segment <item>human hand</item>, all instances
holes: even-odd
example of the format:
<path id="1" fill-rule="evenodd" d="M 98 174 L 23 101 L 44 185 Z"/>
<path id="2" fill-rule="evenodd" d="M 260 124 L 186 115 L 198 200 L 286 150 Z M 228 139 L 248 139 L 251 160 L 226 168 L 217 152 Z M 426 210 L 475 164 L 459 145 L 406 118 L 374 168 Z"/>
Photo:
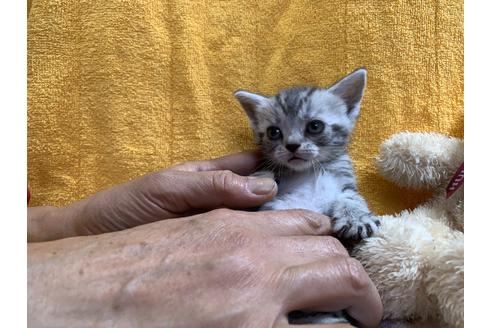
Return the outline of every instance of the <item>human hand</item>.
<path id="1" fill-rule="evenodd" d="M 258 154 L 251 152 L 245 152 L 212 160 L 189 162 L 153 173 L 103 191 L 63 208 L 29 208 L 28 219 L 28 241 L 44 241 L 76 236 L 97 234 L 121 230 L 160 220 L 190 215 L 221 207 L 236 208 L 246 208 L 258 206 L 271 199 L 276 195 L 277 189 L 275 182 L 271 179 L 241 176 L 251 173 L 258 164 Z"/>
<path id="2" fill-rule="evenodd" d="M 382 315 L 382 305 L 376 289 L 359 263 L 348 256 L 347 252 L 336 239 L 326 235 L 330 233 L 330 221 L 324 216 L 313 212 L 296 210 L 259 212 L 248 212 L 221 209 L 177 220 L 165 220 L 118 232 L 86 237 L 70 238 L 49 242 L 28 244 L 28 326 L 99 327 L 105 326 L 131 327 L 289 327 L 286 314 L 294 310 L 335 311 L 345 309 L 363 327 L 376 327 Z"/>

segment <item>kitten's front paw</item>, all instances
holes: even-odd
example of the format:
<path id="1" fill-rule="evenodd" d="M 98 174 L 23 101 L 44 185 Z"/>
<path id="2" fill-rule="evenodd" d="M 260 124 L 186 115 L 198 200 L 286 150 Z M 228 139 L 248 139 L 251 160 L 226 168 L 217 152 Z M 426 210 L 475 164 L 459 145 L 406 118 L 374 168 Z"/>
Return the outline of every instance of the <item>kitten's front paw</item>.
<path id="1" fill-rule="evenodd" d="M 369 237 L 379 230 L 380 222 L 378 217 L 371 213 L 366 213 L 359 217 L 343 216 L 344 217 L 335 216 L 331 217 L 332 229 L 336 236 L 341 239 L 358 241 Z"/>

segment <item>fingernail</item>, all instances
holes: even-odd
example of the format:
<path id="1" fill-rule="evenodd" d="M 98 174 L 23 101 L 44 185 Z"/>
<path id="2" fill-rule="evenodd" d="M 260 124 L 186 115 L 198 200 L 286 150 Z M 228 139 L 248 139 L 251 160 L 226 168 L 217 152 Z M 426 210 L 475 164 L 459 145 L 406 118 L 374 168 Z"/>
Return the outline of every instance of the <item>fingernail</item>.
<path id="1" fill-rule="evenodd" d="M 257 195 L 265 195 L 271 193 L 276 186 L 276 184 L 274 180 L 267 178 L 249 178 L 247 184 L 247 188 L 253 193 Z"/>

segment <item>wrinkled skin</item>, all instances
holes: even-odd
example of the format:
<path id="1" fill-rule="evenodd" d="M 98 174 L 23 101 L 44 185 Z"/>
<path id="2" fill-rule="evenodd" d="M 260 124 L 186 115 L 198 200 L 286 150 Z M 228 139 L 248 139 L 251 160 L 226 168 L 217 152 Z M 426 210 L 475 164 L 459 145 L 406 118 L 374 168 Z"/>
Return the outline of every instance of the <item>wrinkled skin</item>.
<path id="1" fill-rule="evenodd" d="M 213 160 L 190 162 L 149 174 L 126 183 L 103 191 L 63 208 L 45 207 L 29 208 L 28 217 L 28 241 L 45 241 L 75 236 L 90 235 L 121 230 L 143 224 L 165 219 L 181 217 L 220 207 L 243 208 L 257 206 L 273 198 L 276 194 L 277 188 L 275 182 L 270 179 L 261 179 L 242 176 L 251 172 L 258 163 L 258 154 L 246 152 Z"/>
<path id="2" fill-rule="evenodd" d="M 330 220 L 320 214 L 300 210 L 257 212 L 213 208 L 225 207 L 238 208 L 256 206 L 274 197 L 277 187 L 263 188 L 259 195 L 251 192 L 250 179 L 225 170 L 246 174 L 253 169 L 256 162 L 253 154 L 242 154 L 213 161 L 189 163 L 140 178 L 126 184 L 112 188 L 64 208 L 29 208 L 28 231 L 32 242 L 28 244 L 28 326 L 33 327 L 271 327 L 287 327 L 287 313 L 293 310 L 306 309 L 329 311 L 345 309 L 364 327 L 377 327 L 382 311 L 379 295 L 359 262 L 349 257 L 345 249 L 336 239 L 326 235 L 330 233 Z M 260 181 L 263 187 L 272 183 Z"/>

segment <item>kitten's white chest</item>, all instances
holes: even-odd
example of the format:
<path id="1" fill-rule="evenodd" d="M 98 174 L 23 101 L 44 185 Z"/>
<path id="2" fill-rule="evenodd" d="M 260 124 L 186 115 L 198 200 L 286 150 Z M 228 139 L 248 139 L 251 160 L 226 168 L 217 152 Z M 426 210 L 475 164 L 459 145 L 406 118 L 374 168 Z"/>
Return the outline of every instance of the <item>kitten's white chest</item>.
<path id="1" fill-rule="evenodd" d="M 310 171 L 305 173 L 296 173 L 281 179 L 278 186 L 278 195 L 274 200 L 264 205 L 267 207 L 275 210 L 301 208 L 321 213 L 326 212 L 329 206 L 336 198 L 340 191 L 340 186 L 338 180 L 328 173 L 320 174 L 314 174 Z"/>

